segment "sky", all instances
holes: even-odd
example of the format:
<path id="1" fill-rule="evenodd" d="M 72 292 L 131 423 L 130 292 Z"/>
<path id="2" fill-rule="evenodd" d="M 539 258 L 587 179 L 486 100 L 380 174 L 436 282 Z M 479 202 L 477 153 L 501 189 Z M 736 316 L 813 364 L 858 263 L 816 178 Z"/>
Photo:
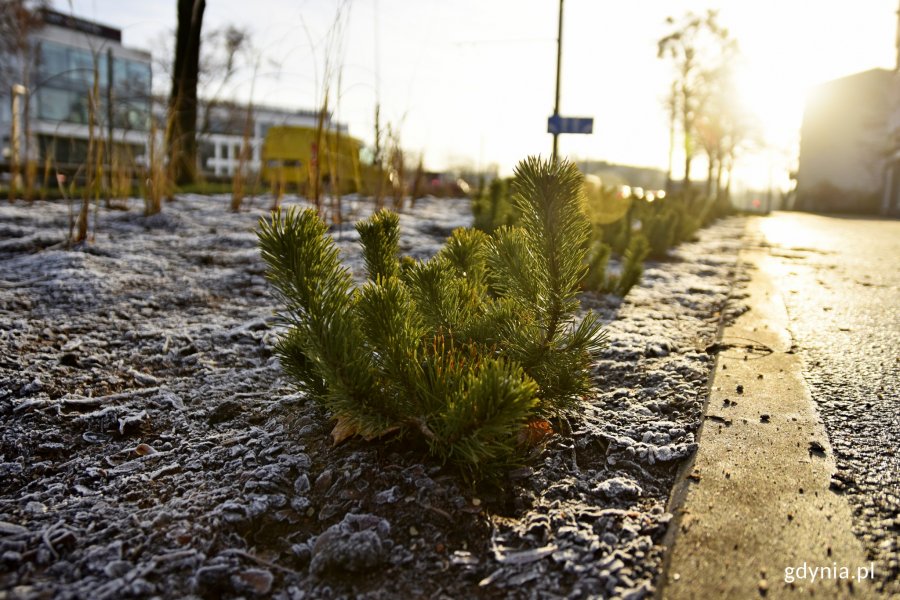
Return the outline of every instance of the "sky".
<path id="1" fill-rule="evenodd" d="M 372 143 L 376 99 L 380 101 L 382 120 L 398 130 L 404 149 L 424 153 L 426 166 L 433 169 L 496 166 L 507 175 L 519 160 L 530 154 L 550 155 L 552 138 L 547 132 L 547 119 L 553 111 L 559 2 L 548 0 L 207 0 L 203 29 L 208 32 L 232 24 L 249 29 L 260 58 L 255 77 L 249 67 L 236 75 L 221 96 L 270 104 L 288 108 L 313 108 L 321 102 L 325 61 L 342 65 L 340 83 L 332 82 L 336 117 L 349 125 L 351 135 Z M 663 102 L 673 76 L 672 64 L 657 58 L 657 40 L 670 31 L 664 19 L 718 8 L 720 23 L 727 27 L 741 48 L 740 85 L 742 100 L 760 123 L 763 141 L 759 148 L 744 150 L 736 168 L 737 186 L 786 188 L 789 169 L 794 168 L 805 96 L 819 83 L 872 68 L 894 68 L 898 0 L 761 0 L 747 1 L 647 0 L 564 0 L 561 115 L 594 117 L 593 135 L 560 135 L 560 153 L 574 160 L 594 159 L 627 164 L 666 168 L 670 130 Z M 163 55 L 176 25 L 176 0 L 55 0 L 58 9 L 123 29 L 123 43 Z M 329 37 L 340 8 L 343 35 Z M 701 159 L 693 170 L 695 180 L 706 171 Z M 682 158 L 676 154 L 674 176 L 680 177 Z M 156 78 L 164 92 L 165 78 Z"/>

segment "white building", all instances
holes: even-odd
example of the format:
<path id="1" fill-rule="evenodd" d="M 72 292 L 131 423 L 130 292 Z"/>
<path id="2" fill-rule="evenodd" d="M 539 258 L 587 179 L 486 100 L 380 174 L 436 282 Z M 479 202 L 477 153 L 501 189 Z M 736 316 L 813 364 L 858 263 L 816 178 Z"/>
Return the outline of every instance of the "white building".
<path id="1" fill-rule="evenodd" d="M 898 80 L 895 72 L 883 69 L 872 69 L 823 84 L 811 93 L 806 108 L 802 127 L 797 182 L 797 209 L 831 212 L 877 213 L 888 210 L 883 200 L 890 190 L 891 168 L 888 160 L 891 150 L 890 124 L 898 119 L 897 88 Z"/>
<path id="2" fill-rule="evenodd" d="M 893 105 L 895 109 L 892 113 L 889 122 L 888 131 L 890 135 L 889 140 L 888 155 L 886 159 L 885 182 L 880 214 L 894 216 L 900 216 L 900 70 L 895 70 L 894 74 L 893 97 Z M 898 44 L 898 52 L 900 52 L 900 44 Z"/>
<path id="3" fill-rule="evenodd" d="M 166 119 L 166 100 L 154 100 L 151 91 L 151 56 L 149 52 L 122 46 L 122 30 L 46 9 L 39 13 L 41 24 L 28 34 L 28 53 L 33 59 L 32 67 L 22 70 L 22 57 L 0 55 L 0 73 L 15 74 L 12 82 L 0 76 L 0 171 L 9 171 L 15 162 L 20 173 L 27 159 L 43 173 L 47 165 L 53 171 L 83 177 L 87 158 L 90 121 L 94 123 L 93 137 L 114 148 L 116 166 L 134 174 L 147 165 L 152 115 L 157 122 L 157 147 L 162 148 Z M 224 179 L 232 177 L 239 166 L 248 114 L 247 107 L 230 102 L 201 100 L 198 117 L 198 166 L 205 175 Z M 290 110 L 255 104 L 250 112 L 250 155 L 246 165 L 248 171 L 259 172 L 262 145 L 269 127 L 282 126 L 316 127 L 318 112 L 309 110 Z M 11 88 L 18 83 L 19 88 L 17 127 L 13 127 Z M 333 122 L 328 114 L 324 126 L 347 132 L 346 125 Z M 98 95 L 92 108 L 90 100 L 96 77 Z M 12 133 L 15 128 L 18 144 L 12 143 Z"/>
<path id="4" fill-rule="evenodd" d="M 895 45 L 897 54 L 894 70 L 873 69 L 825 83 L 811 93 L 804 114 L 801 137 L 795 208 L 803 210 L 851 212 L 900 216 L 900 10 L 898 10 Z"/>
<path id="5" fill-rule="evenodd" d="M 198 157 L 201 171 L 215 177 L 229 178 L 234 175 L 240 164 L 240 155 L 244 142 L 244 131 L 247 124 L 248 114 L 248 107 L 230 103 L 215 103 L 209 108 L 201 107 L 198 126 Z M 252 105 L 249 116 L 250 133 L 249 138 L 250 155 L 246 164 L 248 171 L 259 173 L 261 166 L 261 157 L 262 145 L 269 128 L 277 126 L 316 127 L 318 115 L 317 111 L 303 110 L 294 111 L 263 105 Z M 348 132 L 347 125 L 331 121 L 329 114 L 323 127 L 330 130 L 336 126 L 343 135 Z"/>
<path id="6" fill-rule="evenodd" d="M 41 169 L 48 162 L 52 169 L 75 173 L 86 163 L 90 121 L 94 123 L 94 138 L 112 143 L 118 158 L 130 165 L 141 165 L 146 154 L 150 121 L 151 57 L 148 52 L 122 46 L 121 30 L 49 10 L 39 13 L 43 23 L 28 35 L 29 52 L 34 62 L 21 81 L 5 82 L 0 91 L 0 129 L 3 133 L 2 163 L 7 169 L 13 158 L 14 147 L 18 146 L 20 164 L 29 159 L 37 162 Z M 19 145 L 12 144 L 13 118 L 10 99 L 10 84 L 24 86 L 17 126 Z M 21 73 L 21 57 L 6 57 L 8 61 L 19 61 L 19 67 L 7 71 Z M 93 107 L 90 100 L 95 83 L 98 93 Z"/>

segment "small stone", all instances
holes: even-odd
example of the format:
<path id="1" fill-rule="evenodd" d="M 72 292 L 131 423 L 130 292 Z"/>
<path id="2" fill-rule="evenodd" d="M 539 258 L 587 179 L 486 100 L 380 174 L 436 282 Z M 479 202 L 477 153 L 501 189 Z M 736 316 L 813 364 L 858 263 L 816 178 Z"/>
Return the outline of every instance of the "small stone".
<path id="1" fill-rule="evenodd" d="M 35 394 L 43 389 L 43 384 L 39 378 L 35 378 L 32 382 L 22 387 L 19 393 L 19 397 L 23 397 Z"/>
<path id="2" fill-rule="evenodd" d="M 301 561 L 305 563 L 309 561 L 311 557 L 311 549 L 308 543 L 301 543 L 299 544 L 292 544 L 291 549 L 292 553 Z"/>
<path id="3" fill-rule="evenodd" d="M 263 569 L 248 569 L 231 577 L 232 583 L 237 591 L 250 593 L 261 596 L 269 593 L 271 589 L 274 578 L 270 571 Z"/>
<path id="4" fill-rule="evenodd" d="M 744 390 L 744 389 L 743 385 L 739 384 L 736 387 L 736 392 L 739 394 L 743 394 Z"/>
<path id="5" fill-rule="evenodd" d="M 326 468 L 316 479 L 314 485 L 315 492 L 322 494 L 331 487 L 334 476 L 332 470 Z"/>
<path id="6" fill-rule="evenodd" d="M 769 423 L 770 421 L 770 415 L 768 414 L 761 414 L 760 417 L 760 422 L 763 423 Z"/>
<path id="7" fill-rule="evenodd" d="M 624 498 L 631 498 L 639 496 L 642 491 L 639 485 L 635 482 L 625 477 L 615 477 L 602 482 L 597 486 L 597 490 L 606 497 L 611 499 Z"/>
<path id="8" fill-rule="evenodd" d="M 26 504 L 25 508 L 25 512 L 35 516 L 45 514 L 48 510 L 46 505 L 40 502 L 35 501 L 31 501 Z"/>
<path id="9" fill-rule="evenodd" d="M 129 561 L 121 560 L 115 560 L 106 565 L 103 570 L 106 575 L 111 578 L 123 577 L 125 575 L 134 567 Z"/>
<path id="10" fill-rule="evenodd" d="M 220 564 L 201 567 L 202 568 L 198 569 L 194 578 L 194 586 L 197 591 L 202 591 L 208 594 L 212 592 L 217 592 L 222 596 L 221 592 L 227 591 L 232 592 L 229 578 L 230 568 L 226 565 Z"/>
<path id="11" fill-rule="evenodd" d="M 398 485 L 376 493 L 374 499 L 377 504 L 392 504 L 398 502 L 402 496 L 402 493 Z"/>
<path id="12" fill-rule="evenodd" d="M 145 443 L 140 443 L 135 448 L 135 453 L 139 456 L 143 456 L 147 455 L 156 454 L 157 452 L 153 447 Z"/>
<path id="13" fill-rule="evenodd" d="M 291 499 L 290 504 L 291 508 L 299 514 L 303 514 L 309 510 L 315 511 L 311 506 L 311 501 L 305 496 L 295 496 Z"/>
<path id="14" fill-rule="evenodd" d="M 296 494 L 301 495 L 306 494 L 310 489 L 310 483 L 307 474 L 303 473 L 297 477 L 294 483 L 294 490 Z"/>
<path id="15" fill-rule="evenodd" d="M 385 520 L 371 514 L 346 514 L 341 522 L 331 526 L 316 539 L 313 545 L 309 567 L 310 573 L 317 576 L 333 570 L 351 572 L 363 572 L 385 562 L 388 557 L 388 536 L 390 532 L 390 524 Z"/>

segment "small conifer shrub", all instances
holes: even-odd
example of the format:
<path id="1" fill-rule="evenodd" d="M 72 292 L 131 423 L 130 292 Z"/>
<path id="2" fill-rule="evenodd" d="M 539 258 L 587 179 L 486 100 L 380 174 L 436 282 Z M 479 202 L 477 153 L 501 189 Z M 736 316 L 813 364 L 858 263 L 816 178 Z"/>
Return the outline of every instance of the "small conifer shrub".
<path id="1" fill-rule="evenodd" d="M 491 234 L 499 227 L 504 225 L 511 226 L 517 224 L 518 214 L 511 197 L 512 192 L 510 180 L 496 177 L 481 194 L 472 201 L 473 227 L 486 233 Z"/>
<path id="2" fill-rule="evenodd" d="M 623 256 L 622 269 L 617 279 L 611 287 L 614 292 L 619 296 L 624 298 L 634 286 L 639 282 L 643 272 L 643 264 L 651 249 L 647 238 L 641 234 L 633 236 L 629 245 Z"/>
<path id="3" fill-rule="evenodd" d="M 358 224 L 368 281 L 355 288 L 323 223 L 312 210 L 292 210 L 261 221 L 259 236 L 262 255 L 268 266 L 267 275 L 281 303 L 280 315 L 289 327 L 275 348 L 287 373 L 310 398 L 326 407 L 338 421 L 333 434 L 336 441 L 355 434 L 371 439 L 389 434 L 422 440 L 437 459 L 457 465 L 467 474 L 478 478 L 522 461 L 532 431 L 545 428 L 545 420 L 572 412 L 591 386 L 586 367 L 604 345 L 604 334 L 593 312 L 576 324 L 577 295 L 585 270 L 585 250 L 589 227 L 582 209 L 581 176 L 573 165 L 529 158 L 517 166 L 513 200 L 521 216 L 517 227 L 500 227 L 492 237 L 478 230 L 456 229 L 438 254 L 426 262 L 399 258 L 399 218 L 385 210 Z"/>
<path id="4" fill-rule="evenodd" d="M 601 242 L 597 242 L 591 245 L 588 254 L 587 272 L 583 282 L 583 289 L 602 292 L 607 292 L 607 267 L 611 252 L 611 247 Z"/>

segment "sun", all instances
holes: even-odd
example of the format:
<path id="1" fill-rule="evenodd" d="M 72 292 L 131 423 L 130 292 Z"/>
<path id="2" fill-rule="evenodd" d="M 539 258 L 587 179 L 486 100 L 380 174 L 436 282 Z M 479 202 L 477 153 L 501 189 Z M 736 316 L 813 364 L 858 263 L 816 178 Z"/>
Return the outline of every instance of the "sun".
<path id="1" fill-rule="evenodd" d="M 785 149 L 795 143 L 801 126 L 808 90 L 805 85 L 778 72 L 762 72 L 758 70 L 745 69 L 738 78 L 736 84 L 740 103 L 748 115 L 758 141 L 762 146 Z"/>

